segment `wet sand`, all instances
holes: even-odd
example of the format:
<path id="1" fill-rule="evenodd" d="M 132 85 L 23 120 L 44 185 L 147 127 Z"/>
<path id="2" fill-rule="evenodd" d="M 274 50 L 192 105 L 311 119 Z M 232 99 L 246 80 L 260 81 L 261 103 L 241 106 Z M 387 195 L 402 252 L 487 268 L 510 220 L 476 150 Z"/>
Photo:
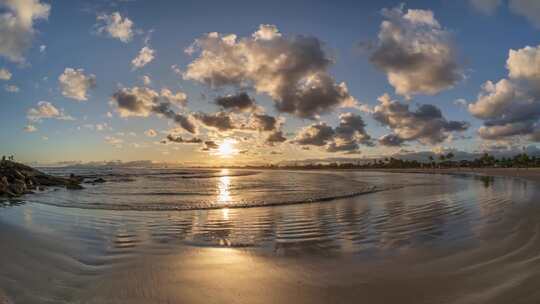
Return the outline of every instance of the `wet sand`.
<path id="1" fill-rule="evenodd" d="M 455 177 L 455 186 L 400 189 L 393 192 L 369 194 L 356 201 L 349 199 L 327 203 L 231 210 L 227 214 L 218 210 L 183 213 L 98 212 L 91 210 L 78 210 L 30 204 L 4 209 L 0 222 L 0 244 L 9 244 L 2 246 L 0 264 L 0 286 L 14 303 L 90 303 L 94 304 L 203 303 L 514 303 L 539 303 L 540 296 L 540 207 L 536 203 L 535 183 L 498 179 L 488 186 L 474 179 L 462 179 Z M 242 245 L 252 238 L 255 232 L 259 235 L 275 234 L 269 250 Z M 184 235 L 196 235 L 230 241 L 238 246 L 221 246 L 217 243 L 196 243 L 197 238 L 173 239 Z M 466 203 L 452 197 L 452 193 L 462 191 L 466 185 L 473 185 L 465 192 L 481 204 L 469 210 Z M 194 226 L 183 228 L 170 224 L 192 213 Z M 434 191 L 415 206 L 415 191 L 429 192 Z M 498 193 L 490 194 L 494 190 L 513 194 L 505 200 L 498 200 Z M 304 222 L 309 218 L 319 229 L 318 235 Z M 292 235 L 286 224 L 301 231 L 301 235 Z M 452 185 L 454 177 L 435 177 Z M 417 179 L 416 175 L 402 174 L 403 178 Z M 151 227 L 167 217 L 163 226 Z M 365 234 L 352 234 L 365 228 Z M 355 250 L 347 251 L 348 246 L 354 246 Z M 370 218 L 367 224 L 359 220 Z M 333 226 L 337 222 L 342 222 L 342 226 Z"/>
<path id="2" fill-rule="evenodd" d="M 313 256 L 279 257 L 256 254 L 247 250 L 227 248 L 184 248 L 176 252 L 140 256 L 95 274 L 76 283 L 85 287 L 73 297 L 68 286 L 46 297 L 38 291 L 48 288 L 50 280 L 74 280 L 71 276 L 59 277 L 57 271 L 72 267 L 72 262 L 51 254 L 49 246 L 59 246 L 52 251 L 58 251 L 63 246 L 51 240 L 37 239 L 16 231 L 1 229 L 0 238 L 3 244 L 9 239 L 11 244 L 16 237 L 17 242 L 2 259 L 1 267 L 25 267 L 38 270 L 31 280 L 21 270 L 21 278 L 25 283 L 17 287 L 25 293 L 12 298 L 14 303 L 90 303 L 94 304 L 149 303 L 372 303 L 537 303 L 540 298 L 540 292 L 537 287 L 540 281 L 540 225 L 524 219 L 508 231 L 500 231 L 505 236 L 494 235 L 473 248 L 456 248 L 452 251 L 409 251 L 396 258 L 373 261 L 368 261 L 354 257 L 327 257 Z M 57 301 L 65 296 L 66 301 Z"/>
<path id="3" fill-rule="evenodd" d="M 427 169 L 371 169 L 367 171 L 402 173 L 438 174 L 469 174 L 485 176 L 502 177 L 524 178 L 533 181 L 540 181 L 540 168 L 447 168 L 436 168 L 432 169 Z"/>

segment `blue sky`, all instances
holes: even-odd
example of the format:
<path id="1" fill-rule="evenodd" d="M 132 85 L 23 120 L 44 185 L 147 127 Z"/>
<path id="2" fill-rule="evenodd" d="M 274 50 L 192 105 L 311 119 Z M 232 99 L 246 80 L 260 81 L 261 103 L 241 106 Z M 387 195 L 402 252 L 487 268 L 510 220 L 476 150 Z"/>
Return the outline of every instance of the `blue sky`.
<path id="1" fill-rule="evenodd" d="M 47 16 L 34 16 L 30 34 L 0 30 L 0 41 L 7 41 L 9 35 L 27 35 L 32 43 L 20 49 L 21 59 L 15 60 L 0 49 L 0 69 L 8 70 L 12 76 L 1 81 L 0 154 L 15 154 L 20 160 L 45 162 L 60 161 L 138 160 L 175 161 L 190 163 L 205 162 L 212 157 L 216 162 L 239 160 L 248 162 L 340 156 L 363 157 L 391 154 L 406 150 L 458 149 L 468 151 L 480 150 L 495 144 L 511 148 L 517 145 L 534 144 L 537 116 L 527 118 L 531 130 L 489 139 L 478 135 L 478 128 L 502 117 L 478 118 L 482 114 L 473 115 L 466 105 L 457 105 L 454 100 L 463 99 L 469 104 L 478 102 L 482 85 L 489 80 L 496 82 L 509 77 L 506 65 L 510 49 L 519 50 L 527 46 L 538 46 L 538 31 L 534 19 L 534 1 L 512 0 L 519 4 L 486 0 L 483 5 L 497 7 L 489 15 L 475 7 L 472 0 L 410 1 L 221 1 L 68 1 L 1 0 L 3 15 L 17 16 L 28 9 L 27 3 L 49 7 Z M 174 72 L 171 66 L 176 65 L 183 74 L 188 70 L 188 65 L 201 56 L 201 51 L 190 55 L 183 52 L 196 40 L 211 32 L 237 35 L 238 39 L 248 39 L 262 24 L 274 25 L 286 40 L 298 35 L 311 36 L 322 42 L 325 55 L 333 61 L 324 71 L 338 83 L 345 82 L 350 96 L 357 100 L 359 106 L 350 108 L 335 106 L 309 118 L 274 108 L 276 97 L 264 91 L 243 87 L 267 115 L 286 120 L 277 128 L 286 137 L 287 141 L 266 145 L 260 140 L 268 135 L 263 132 L 247 132 L 251 140 L 241 140 L 244 131 L 223 132 L 210 128 L 199 120 L 197 133 L 186 133 L 165 116 L 149 114 L 145 117 L 120 117 L 112 96 L 123 89 L 146 87 L 158 92 L 165 87 L 174 93 L 182 92 L 187 95 L 187 105 L 175 110 L 187 116 L 195 112 L 215 113 L 221 110 L 214 102 L 216 96 L 238 93 L 236 86 L 210 87 L 201 80 L 187 78 Z M 460 79 L 434 93 L 415 93 L 411 98 L 395 93 L 395 87 L 387 80 L 387 72 L 371 60 L 372 56 L 382 46 L 378 36 L 385 17 L 381 10 L 397 8 L 401 5 L 403 18 L 410 9 L 431 12 L 445 34 L 444 42 L 454 51 L 452 60 L 459 66 Z M 465 130 L 442 129 L 444 140 L 434 140 L 420 136 L 401 136 L 399 147 L 383 145 L 378 140 L 386 134 L 398 134 L 399 130 L 374 118 L 374 107 L 379 105 L 378 97 L 387 92 L 392 100 L 415 110 L 420 105 L 429 104 L 439 108 L 446 121 L 466 121 L 471 125 Z M 86 101 L 63 96 L 59 78 L 67 68 L 82 69 L 83 76 L 95 75 L 95 84 L 86 89 Z M 104 25 L 97 16 L 110 16 L 114 13 L 130 20 L 132 36 L 126 43 L 99 27 Z M 235 152 L 220 156 L 204 145 L 160 143 L 171 132 L 178 136 L 216 142 L 218 146 L 230 138 Z M 28 111 L 41 101 L 47 101 L 73 119 L 42 118 L 38 121 L 30 121 Z M 356 129 L 352 138 L 338 132 L 339 114 L 350 113 L 361 117 L 365 123 L 365 130 Z M 322 122 L 333 128 L 335 135 L 318 143 L 306 139 L 302 129 Z M 154 59 L 144 66 L 134 69 L 131 62 L 145 45 L 154 50 Z M 344 139 L 355 145 L 354 151 L 343 149 L 331 153 L 329 147 L 336 139 L 341 145 Z M 524 16 L 510 5 L 531 5 L 529 16 Z M 519 101 L 505 101 L 509 112 L 519 105 Z M 8 92 L 7 86 L 18 86 L 19 92 Z M 142 78 L 146 74 L 151 80 L 151 84 L 144 84 Z M 363 140 L 364 132 L 372 141 Z M 540 7 L 536 6 L 536 13 L 540 18 Z"/>

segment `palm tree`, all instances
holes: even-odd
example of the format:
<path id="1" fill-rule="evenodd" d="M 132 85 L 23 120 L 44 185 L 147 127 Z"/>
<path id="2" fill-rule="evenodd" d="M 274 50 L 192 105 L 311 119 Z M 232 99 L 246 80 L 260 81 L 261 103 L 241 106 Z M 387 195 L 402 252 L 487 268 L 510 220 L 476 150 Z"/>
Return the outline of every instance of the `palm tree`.
<path id="1" fill-rule="evenodd" d="M 440 154 L 442 155 L 439 155 L 440 165 L 439 163 L 439 167 L 440 169 L 443 163 L 446 159 L 446 156 L 444 154 Z"/>

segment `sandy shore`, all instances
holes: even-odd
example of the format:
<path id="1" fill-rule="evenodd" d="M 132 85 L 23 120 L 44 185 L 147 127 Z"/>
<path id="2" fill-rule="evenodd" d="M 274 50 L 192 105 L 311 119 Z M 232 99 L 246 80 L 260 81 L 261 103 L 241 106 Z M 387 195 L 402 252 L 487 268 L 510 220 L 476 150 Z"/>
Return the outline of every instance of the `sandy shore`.
<path id="1" fill-rule="evenodd" d="M 0 244 L 10 244 L 2 248 L 0 263 L 0 287 L 7 295 L 0 294 L 0 303 L 50 304 L 65 303 L 95 304 L 200 303 L 372 303 L 442 303 L 447 304 L 492 303 L 539 303 L 540 295 L 537 287 L 540 282 L 540 208 L 532 204 L 523 207 L 519 202 L 537 202 L 535 187 L 524 187 L 527 182 L 498 179 L 488 188 L 475 179 L 444 176 L 419 176 L 387 174 L 383 177 L 394 181 L 400 179 L 446 181 L 442 186 L 433 185 L 399 189 L 325 203 L 262 208 L 165 213 L 84 210 L 29 204 L 3 209 L 0 215 Z M 450 174 L 476 174 L 540 179 L 540 170 L 520 169 L 444 170 L 382 170 L 386 172 Z M 270 250 L 262 251 L 254 247 L 227 247 L 198 242 L 194 237 L 250 240 L 258 235 L 271 235 L 280 240 L 271 244 Z M 370 237 L 377 239 L 376 250 L 358 254 L 341 254 L 350 247 L 368 248 Z M 279 254 L 278 248 L 286 249 L 287 254 Z M 189 225 L 183 226 L 184 219 L 188 219 Z"/>

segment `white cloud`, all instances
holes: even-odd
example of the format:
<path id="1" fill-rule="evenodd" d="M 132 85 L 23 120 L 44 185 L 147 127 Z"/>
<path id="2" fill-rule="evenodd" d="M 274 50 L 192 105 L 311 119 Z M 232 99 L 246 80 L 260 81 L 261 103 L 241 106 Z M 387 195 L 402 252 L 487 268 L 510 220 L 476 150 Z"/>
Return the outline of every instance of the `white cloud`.
<path id="1" fill-rule="evenodd" d="M 87 129 L 99 131 L 99 132 L 107 130 L 112 130 L 112 128 L 106 123 L 99 123 L 94 125 L 92 124 L 86 124 L 82 126 Z"/>
<path id="2" fill-rule="evenodd" d="M 177 75 L 181 77 L 183 77 L 183 73 L 181 69 L 177 66 L 179 65 L 173 64 L 175 65 L 171 65 L 171 70 Z"/>
<path id="3" fill-rule="evenodd" d="M 138 55 L 131 62 L 133 69 L 136 69 L 141 68 L 151 62 L 155 57 L 155 50 L 147 46 L 144 46 L 140 51 Z"/>
<path id="4" fill-rule="evenodd" d="M 517 50 L 510 49 L 507 61 L 506 66 L 509 72 L 508 75 L 510 78 L 517 79 L 522 79 L 534 84 L 540 85 L 540 46 L 534 47 L 527 46 L 521 49 Z"/>
<path id="5" fill-rule="evenodd" d="M 105 138 L 105 142 L 111 145 L 112 145 L 117 148 L 121 148 L 124 141 L 125 140 L 112 136 L 106 136 Z"/>
<path id="6" fill-rule="evenodd" d="M 257 31 L 252 35 L 255 40 L 273 40 L 273 39 L 281 37 L 282 35 L 279 31 L 275 25 L 267 24 L 260 26 L 258 31 Z"/>
<path id="7" fill-rule="evenodd" d="M 96 78 L 94 74 L 85 75 L 83 69 L 66 68 L 64 72 L 59 76 L 59 80 L 60 86 L 62 90 L 62 94 L 66 97 L 80 101 L 87 101 L 87 91 L 92 88 L 96 87 Z"/>
<path id="8" fill-rule="evenodd" d="M 481 13 L 485 14 L 486 15 L 493 15 L 496 11 L 498 7 L 502 4 L 502 0 L 469 0 L 470 3 L 472 7 Z"/>
<path id="9" fill-rule="evenodd" d="M 24 131 L 29 133 L 34 132 L 38 131 L 37 130 L 37 129 L 34 125 L 28 124 L 30 125 L 25 126 Z"/>
<path id="10" fill-rule="evenodd" d="M 145 130 L 144 134 L 149 137 L 153 137 L 157 136 L 157 132 L 155 130 L 151 129 L 150 129 L 146 131 Z"/>
<path id="11" fill-rule="evenodd" d="M 453 101 L 454 104 L 460 107 L 467 107 L 468 105 L 468 104 L 467 100 L 466 100 L 462 98 L 459 98 Z"/>
<path id="12" fill-rule="evenodd" d="M 214 32 L 197 39 L 186 51 L 189 54 L 198 54 L 197 58 L 188 66 L 183 78 L 201 82 L 213 88 L 228 86 L 232 85 L 241 90 L 251 86 L 259 93 L 264 93 L 271 97 L 275 104 L 276 109 L 280 112 L 289 113 L 302 118 L 315 118 L 321 114 L 329 112 L 353 98 L 349 93 L 347 87 L 344 83 L 336 83 L 328 71 L 333 62 L 324 51 L 323 44 L 319 39 L 309 36 L 293 36 L 287 37 L 279 33 L 276 27 L 272 25 L 260 25 L 259 30 L 250 37 L 240 38 L 233 34 L 223 35 Z"/>
<path id="13" fill-rule="evenodd" d="M 47 47 L 46 45 L 40 45 L 39 50 L 41 53 L 45 52 Z"/>
<path id="14" fill-rule="evenodd" d="M 487 81 L 483 86 L 476 100 L 468 106 L 470 113 L 480 119 L 484 120 L 484 125 L 477 131 L 482 138 L 491 140 L 512 139 L 518 139 L 522 136 L 528 136 L 529 140 L 538 141 L 536 134 L 540 131 L 540 71 L 540 47 L 527 47 L 516 50 L 510 50 L 506 65 L 508 72 L 508 78 L 502 79 L 497 82 Z"/>
<path id="15" fill-rule="evenodd" d="M 170 89 L 166 88 L 162 88 L 160 94 L 161 97 L 166 101 L 177 106 L 178 107 L 182 107 L 186 106 L 187 102 L 187 95 L 183 92 L 179 91 L 175 93 L 173 93 Z"/>
<path id="16" fill-rule="evenodd" d="M 338 116 L 340 120 L 337 127 L 333 128 L 325 123 L 321 122 L 305 127 L 299 131 L 293 143 L 305 146 L 324 146 L 327 152 L 360 153 L 359 149 L 361 144 L 368 146 L 373 146 L 372 138 L 365 129 L 366 125 L 361 116 L 351 113 L 343 113 Z"/>
<path id="17" fill-rule="evenodd" d="M 10 93 L 18 93 L 20 91 L 19 87 L 18 87 L 15 85 L 5 85 L 5 91 L 6 91 Z"/>
<path id="18" fill-rule="evenodd" d="M 181 126 L 190 133 L 196 133 L 196 127 L 189 117 L 178 113 L 171 109 L 171 105 L 175 104 L 177 105 L 182 104 L 185 94 L 181 92 L 174 94 L 169 90 L 162 91 L 161 94 L 149 88 L 143 87 L 135 87 L 131 88 L 123 88 L 119 90 L 112 96 L 111 105 L 115 106 L 117 111 L 121 117 L 147 117 L 154 114 L 168 118 Z"/>
<path id="19" fill-rule="evenodd" d="M 117 107 L 117 111 L 120 117 L 128 117 L 132 116 L 147 117 L 152 113 L 153 107 L 157 106 L 158 103 L 159 93 L 151 89 L 143 87 L 134 87 L 132 88 L 123 88 L 114 94 L 112 100 Z"/>
<path id="20" fill-rule="evenodd" d="M 35 32 L 33 27 L 34 21 L 48 18 L 50 10 L 50 4 L 42 3 L 38 0 L 2 0 L 0 3 L 0 9 L 2 6 L 6 10 L 0 10 L 0 55 L 5 57 L 9 60 L 15 62 L 24 62 L 24 53 L 31 45 Z"/>
<path id="21" fill-rule="evenodd" d="M 115 12 L 109 15 L 106 14 L 98 15 L 97 18 L 98 23 L 96 25 L 98 33 L 107 33 L 110 37 L 118 39 L 125 43 L 130 42 L 134 34 L 132 27 L 133 27 L 133 22 L 127 17 L 122 17 L 119 12 Z"/>
<path id="22" fill-rule="evenodd" d="M 10 80 L 12 77 L 12 73 L 8 70 L 4 68 L 1 68 L 0 71 L 0 80 Z"/>
<path id="23" fill-rule="evenodd" d="M 43 119 L 71 120 L 75 119 L 69 115 L 65 114 L 63 109 L 57 109 L 54 105 L 49 102 L 45 101 L 39 101 L 36 108 L 30 108 L 27 112 L 27 117 L 29 121 L 35 122 L 39 122 Z"/>
<path id="24" fill-rule="evenodd" d="M 144 85 L 147 86 L 151 85 L 152 81 L 150 77 L 148 75 L 144 75 L 140 78 L 142 79 Z"/>
<path id="25" fill-rule="evenodd" d="M 433 95 L 451 87 L 464 78 L 463 74 L 456 60 L 455 51 L 448 32 L 441 27 L 439 23 L 434 17 L 433 12 L 428 10 L 422 10 L 408 9 L 405 14 L 403 6 L 395 8 L 382 10 L 385 19 L 381 25 L 377 44 L 371 55 L 370 60 L 375 66 L 387 73 L 388 81 L 395 89 L 397 94 L 410 98 L 412 95 L 421 94 Z"/>
<path id="26" fill-rule="evenodd" d="M 417 141 L 423 144 L 436 144 L 448 139 L 452 132 L 461 132 L 466 131 L 469 127 L 469 123 L 462 121 L 450 121 L 445 118 L 439 108 L 433 105 L 427 104 L 419 105 L 416 110 L 411 111 L 408 104 L 392 100 L 387 93 L 378 98 L 379 105 L 375 106 L 372 114 L 374 119 L 392 130 L 392 133 L 382 138 L 379 143 L 389 145 L 399 145 L 406 141 Z"/>
<path id="27" fill-rule="evenodd" d="M 468 106 L 470 112 L 476 117 L 482 119 L 487 119 L 499 116 L 504 116 L 509 106 L 513 105 L 517 100 L 528 99 L 526 93 L 521 90 L 512 82 L 506 79 L 503 79 L 496 83 L 489 81 L 483 84 L 482 91 L 479 95 L 476 101 Z"/>

